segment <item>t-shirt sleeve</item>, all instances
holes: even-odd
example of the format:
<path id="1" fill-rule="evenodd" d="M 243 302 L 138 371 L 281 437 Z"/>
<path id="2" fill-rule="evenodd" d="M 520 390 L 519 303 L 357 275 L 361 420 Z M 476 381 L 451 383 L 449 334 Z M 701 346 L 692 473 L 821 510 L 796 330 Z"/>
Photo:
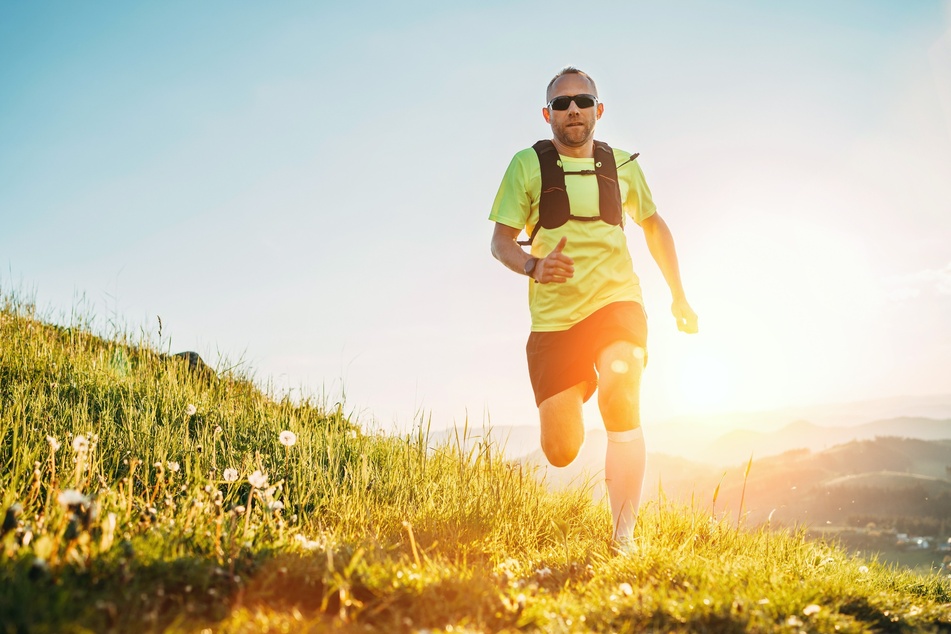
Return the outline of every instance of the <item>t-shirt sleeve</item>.
<path id="1" fill-rule="evenodd" d="M 629 186 L 626 199 L 623 204 L 624 209 L 633 220 L 639 225 L 647 218 L 656 213 L 656 207 L 642 170 L 635 159 L 628 166 L 630 177 Z"/>
<path id="2" fill-rule="evenodd" d="M 527 167 L 517 154 L 512 160 L 505 173 L 493 204 L 489 220 L 520 230 L 525 229 L 531 212 L 531 198 L 527 184 L 528 180 Z"/>

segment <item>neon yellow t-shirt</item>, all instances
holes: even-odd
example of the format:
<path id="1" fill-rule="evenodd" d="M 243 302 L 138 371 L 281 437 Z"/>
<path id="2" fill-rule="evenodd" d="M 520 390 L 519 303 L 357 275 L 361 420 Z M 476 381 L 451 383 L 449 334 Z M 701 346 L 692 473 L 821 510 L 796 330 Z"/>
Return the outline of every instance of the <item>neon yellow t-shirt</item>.
<path id="1" fill-rule="evenodd" d="M 531 249 L 532 255 L 541 258 L 551 252 L 563 236 L 568 236 L 564 253 L 574 260 L 574 276 L 565 283 L 538 284 L 529 279 L 529 301 L 533 331 L 564 331 L 604 306 L 619 301 L 643 302 L 640 287 L 622 228 L 599 221 L 589 222 L 568 220 L 563 226 L 549 230 L 542 227 L 535 237 Z M 539 219 L 541 175 L 538 157 L 532 147 L 517 153 L 505 173 L 490 214 L 490 220 L 531 234 Z M 623 211 L 639 224 L 657 210 L 637 160 L 622 165 L 631 155 L 614 148 Z M 594 159 L 560 156 L 566 175 L 566 186 L 571 214 L 577 216 L 599 216 L 598 184 L 595 176 L 571 176 L 570 172 L 594 169 Z"/>

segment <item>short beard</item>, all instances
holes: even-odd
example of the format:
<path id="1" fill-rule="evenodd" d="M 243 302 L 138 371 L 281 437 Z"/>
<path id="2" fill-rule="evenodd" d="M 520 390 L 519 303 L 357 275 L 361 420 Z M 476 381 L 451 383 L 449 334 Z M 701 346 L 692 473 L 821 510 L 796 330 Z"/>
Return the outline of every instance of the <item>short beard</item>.
<path id="1" fill-rule="evenodd" d="M 555 131 L 556 138 L 563 144 L 569 147 L 579 147 L 585 145 L 590 139 L 592 135 L 592 127 L 582 121 L 582 126 L 579 128 L 564 126 L 559 126 Z M 578 133 L 583 134 L 579 142 L 573 139 Z"/>

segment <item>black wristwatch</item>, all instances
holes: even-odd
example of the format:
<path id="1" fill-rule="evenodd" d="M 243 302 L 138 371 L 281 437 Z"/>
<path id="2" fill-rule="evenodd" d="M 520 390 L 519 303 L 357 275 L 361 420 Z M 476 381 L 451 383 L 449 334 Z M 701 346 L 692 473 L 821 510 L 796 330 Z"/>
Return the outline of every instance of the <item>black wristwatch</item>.
<path id="1" fill-rule="evenodd" d="M 534 257 L 530 257 L 524 264 L 524 271 L 527 276 L 533 277 L 533 273 L 538 262 L 538 258 Z"/>

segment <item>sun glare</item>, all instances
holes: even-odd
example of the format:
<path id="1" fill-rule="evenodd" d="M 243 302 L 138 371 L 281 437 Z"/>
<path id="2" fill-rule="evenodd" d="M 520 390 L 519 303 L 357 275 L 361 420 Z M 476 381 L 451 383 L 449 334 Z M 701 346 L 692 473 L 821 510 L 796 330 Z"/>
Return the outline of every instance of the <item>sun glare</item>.
<path id="1" fill-rule="evenodd" d="M 729 403 L 732 391 L 732 379 L 729 367 L 723 360 L 716 356 L 703 353 L 695 353 L 687 356 L 683 361 L 678 371 L 677 382 L 677 389 L 679 398 L 682 404 L 694 410 L 707 410 L 721 408 Z"/>

